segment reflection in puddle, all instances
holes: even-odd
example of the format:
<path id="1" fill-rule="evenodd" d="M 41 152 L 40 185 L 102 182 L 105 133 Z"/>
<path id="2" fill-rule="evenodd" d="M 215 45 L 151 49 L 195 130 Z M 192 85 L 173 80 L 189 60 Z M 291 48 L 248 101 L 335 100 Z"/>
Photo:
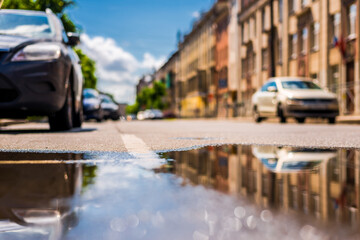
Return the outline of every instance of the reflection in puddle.
<path id="1" fill-rule="evenodd" d="M 257 207 L 275 209 L 290 214 L 302 214 L 319 220 L 323 223 L 338 225 L 342 222 L 346 226 L 359 227 L 360 219 L 359 211 L 360 199 L 359 190 L 360 170 L 358 163 L 360 156 L 359 151 L 343 149 L 339 150 L 329 149 L 306 149 L 286 147 L 266 146 L 222 146 L 220 147 L 211 147 L 185 152 L 167 153 L 163 156 L 171 160 L 164 169 L 183 178 L 185 183 L 196 185 L 201 185 L 215 189 L 221 192 L 235 194 L 246 198 L 249 203 L 255 203 Z M 172 160 L 176 158 L 176 165 Z"/>
<path id="2" fill-rule="evenodd" d="M 162 153 L 162 159 L 158 159 L 159 167 L 153 170 L 140 167 L 138 163 L 139 159 L 129 159 L 129 155 L 104 153 L 103 155 L 77 154 L 0 153 L 0 239 L 161 239 L 230 239 L 338 239 L 359 238 L 360 170 L 358 163 L 360 156 L 358 150 L 309 149 L 269 146 L 222 146 L 205 148 L 183 152 Z"/>
<path id="3" fill-rule="evenodd" d="M 0 239 L 62 239 L 67 232 L 78 224 L 79 219 L 78 215 L 79 203 L 79 199 L 82 188 L 86 188 L 93 181 L 88 178 L 94 178 L 94 166 L 86 166 L 79 163 L 75 164 L 71 164 L 59 163 L 59 161 L 83 159 L 84 154 L 62 153 L 33 153 L 11 152 L 0 152 Z"/>

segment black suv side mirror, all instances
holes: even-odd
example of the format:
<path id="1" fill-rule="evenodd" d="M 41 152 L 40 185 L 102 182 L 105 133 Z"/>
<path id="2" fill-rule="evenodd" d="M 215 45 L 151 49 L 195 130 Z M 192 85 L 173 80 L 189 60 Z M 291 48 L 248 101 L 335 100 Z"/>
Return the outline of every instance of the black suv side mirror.
<path id="1" fill-rule="evenodd" d="M 72 47 L 73 47 L 79 44 L 80 42 L 80 35 L 77 33 L 69 32 L 68 34 L 67 32 L 68 42 L 67 44 Z"/>

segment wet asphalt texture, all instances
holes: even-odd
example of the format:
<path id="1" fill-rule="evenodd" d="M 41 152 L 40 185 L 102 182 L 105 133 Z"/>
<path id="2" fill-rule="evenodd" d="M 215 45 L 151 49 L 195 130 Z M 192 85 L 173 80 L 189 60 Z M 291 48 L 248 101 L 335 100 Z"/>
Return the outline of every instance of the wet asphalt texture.
<path id="1" fill-rule="evenodd" d="M 358 163 L 359 151 L 350 148 L 360 148 L 360 125 L 329 125 L 321 123 L 301 124 L 292 123 L 284 124 L 269 122 L 258 124 L 233 120 L 165 120 L 161 121 L 105 122 L 101 123 L 87 122 L 82 128 L 64 132 L 49 132 L 47 123 L 28 123 L 0 127 L 0 239 L 192 239 L 197 240 L 226 239 L 359 239 L 357 205 L 359 168 Z M 300 148 L 284 148 L 280 146 L 245 146 L 224 144 L 286 145 Z M 289 170 L 284 172 L 276 170 L 281 161 Z M 333 182 L 342 184 L 332 184 L 330 190 L 324 190 Z M 285 161 L 287 156 L 295 160 Z M 275 158 L 280 160 L 276 166 Z M 285 201 L 287 195 L 293 196 Z M 217 147 L 199 147 L 221 145 Z M 330 148 L 348 148 L 336 150 Z"/>

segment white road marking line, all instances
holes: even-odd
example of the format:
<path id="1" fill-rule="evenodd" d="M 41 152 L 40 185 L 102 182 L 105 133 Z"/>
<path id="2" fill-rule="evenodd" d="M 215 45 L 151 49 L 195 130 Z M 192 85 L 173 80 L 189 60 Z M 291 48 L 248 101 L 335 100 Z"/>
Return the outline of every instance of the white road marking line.
<path id="1" fill-rule="evenodd" d="M 164 162 L 160 159 L 158 155 L 150 149 L 142 139 L 137 137 L 137 136 L 130 134 L 121 134 L 121 137 L 125 146 L 125 147 L 130 155 L 134 156 L 134 157 L 137 161 L 134 162 L 139 165 L 141 165 L 140 166 L 148 169 L 152 169 L 158 167 Z"/>

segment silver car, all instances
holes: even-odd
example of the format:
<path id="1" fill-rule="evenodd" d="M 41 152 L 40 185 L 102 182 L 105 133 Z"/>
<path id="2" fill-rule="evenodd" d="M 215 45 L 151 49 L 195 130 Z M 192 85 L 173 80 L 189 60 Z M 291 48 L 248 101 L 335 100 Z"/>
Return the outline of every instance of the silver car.
<path id="1" fill-rule="evenodd" d="M 254 119 L 257 123 L 269 117 L 280 117 L 280 122 L 285 123 L 288 117 L 293 117 L 300 123 L 304 123 L 306 118 L 306 117 L 323 118 L 328 119 L 329 123 L 335 123 L 336 118 L 339 114 L 339 105 L 336 95 L 323 89 L 314 83 L 311 79 L 291 77 L 280 77 L 276 78 L 270 78 L 268 82 L 263 85 L 252 97 L 252 107 Z"/>

